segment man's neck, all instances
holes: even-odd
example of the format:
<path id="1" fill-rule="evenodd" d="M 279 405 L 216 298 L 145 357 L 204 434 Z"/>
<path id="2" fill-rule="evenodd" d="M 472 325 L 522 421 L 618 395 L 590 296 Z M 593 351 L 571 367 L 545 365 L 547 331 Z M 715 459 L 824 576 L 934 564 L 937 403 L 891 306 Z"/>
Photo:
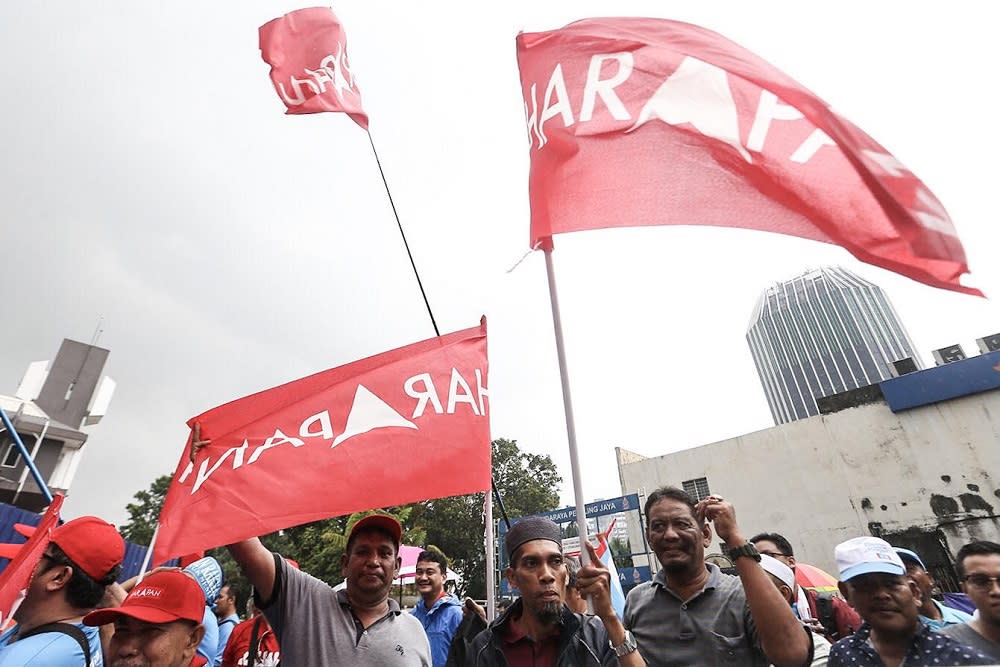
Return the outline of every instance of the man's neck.
<path id="1" fill-rule="evenodd" d="M 422 598 L 425 609 L 431 609 L 436 604 L 438 600 L 445 596 L 444 592 L 440 590 L 440 592 L 423 597 Z"/>
<path id="2" fill-rule="evenodd" d="M 905 656 L 911 642 L 920 629 L 921 624 L 918 620 L 909 632 L 897 633 L 880 633 L 875 628 L 871 628 L 870 637 L 877 652 L 887 667 L 892 667 L 900 664 Z"/>
<path id="3" fill-rule="evenodd" d="M 932 599 L 928 596 L 922 603 L 919 611 L 921 615 L 933 620 L 942 620 L 943 616 L 941 611 Z"/>
<path id="4" fill-rule="evenodd" d="M 704 563 L 699 563 L 690 569 L 679 572 L 670 572 L 665 570 L 664 573 L 668 588 L 683 600 L 687 600 L 694 594 L 703 589 L 707 583 L 709 576 L 709 572 Z"/>
<path id="5" fill-rule="evenodd" d="M 22 635 L 42 625 L 55 622 L 76 623 L 81 622 L 82 618 L 89 610 L 78 609 L 63 603 L 43 605 L 25 610 L 22 605 L 17 614 L 18 628 L 18 636 Z"/>
<path id="6" fill-rule="evenodd" d="M 375 598 L 367 598 L 356 594 L 348 590 L 346 594 L 351 605 L 353 612 L 366 628 L 373 623 L 386 615 L 389 611 L 388 598 L 387 592 Z"/>
<path id="7" fill-rule="evenodd" d="M 546 624 L 541 623 L 534 615 L 527 610 L 522 608 L 522 612 L 520 616 L 516 618 L 512 618 L 511 622 L 518 626 L 523 634 L 527 635 L 537 642 L 558 634 L 560 627 L 558 623 Z"/>
<path id="8" fill-rule="evenodd" d="M 986 619 L 980 611 L 980 616 L 970 621 L 969 625 L 977 632 L 985 638 L 999 645 L 1000 645 L 1000 619 Z"/>

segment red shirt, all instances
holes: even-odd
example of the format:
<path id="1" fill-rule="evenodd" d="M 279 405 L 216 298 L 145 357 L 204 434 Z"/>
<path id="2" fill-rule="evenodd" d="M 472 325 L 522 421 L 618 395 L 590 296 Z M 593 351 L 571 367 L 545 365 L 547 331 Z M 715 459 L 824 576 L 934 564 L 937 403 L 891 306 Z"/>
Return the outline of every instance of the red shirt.
<path id="1" fill-rule="evenodd" d="M 557 632 L 542 640 L 536 641 L 524 634 L 518 623 L 518 619 L 512 619 L 507 624 L 506 632 L 503 638 L 502 651 L 510 667 L 553 667 L 557 664 L 559 645 L 559 636 Z"/>
<path id="2" fill-rule="evenodd" d="M 221 667 L 243 667 L 248 665 L 250 642 L 255 621 L 260 618 L 260 625 L 258 631 L 258 646 L 255 667 L 273 667 L 277 665 L 280 658 L 280 649 L 277 639 L 263 615 L 259 615 L 240 623 L 234 627 L 223 653 Z"/>

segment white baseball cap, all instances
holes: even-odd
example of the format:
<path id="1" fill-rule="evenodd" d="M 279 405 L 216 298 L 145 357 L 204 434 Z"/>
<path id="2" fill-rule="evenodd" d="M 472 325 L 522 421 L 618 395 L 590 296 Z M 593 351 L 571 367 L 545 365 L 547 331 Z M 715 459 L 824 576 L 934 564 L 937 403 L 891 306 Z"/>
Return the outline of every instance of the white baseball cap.
<path id="1" fill-rule="evenodd" d="M 795 587 L 795 578 L 793 570 L 788 566 L 774 557 L 762 554 L 760 564 L 764 570 L 781 581 L 787 586 L 794 591 Z"/>
<path id="2" fill-rule="evenodd" d="M 868 536 L 853 538 L 835 546 L 835 557 L 841 581 L 847 581 L 857 576 L 872 573 L 885 573 L 895 575 L 905 575 L 905 566 L 893 547 L 885 541 L 878 538 Z"/>

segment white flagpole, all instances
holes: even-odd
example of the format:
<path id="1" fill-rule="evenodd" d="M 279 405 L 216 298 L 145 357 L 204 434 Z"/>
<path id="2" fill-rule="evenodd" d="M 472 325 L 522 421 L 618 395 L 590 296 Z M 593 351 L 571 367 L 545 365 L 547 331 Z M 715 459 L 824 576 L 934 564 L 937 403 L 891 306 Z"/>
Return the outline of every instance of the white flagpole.
<path id="1" fill-rule="evenodd" d="M 496 618 L 496 594 L 494 540 L 494 526 L 492 506 L 492 491 L 488 490 L 485 495 L 485 506 L 484 510 L 486 562 L 487 616 L 489 622 Z"/>
<path id="2" fill-rule="evenodd" d="M 159 522 L 157 522 L 156 526 L 145 555 L 138 576 L 137 583 L 141 582 L 143 579 L 150 562 L 160 526 Z"/>
<path id="3" fill-rule="evenodd" d="M 545 258 L 554 330 L 561 380 L 572 477 L 576 510 L 576 520 L 580 542 L 580 555 L 583 566 L 590 565 L 590 555 L 583 543 L 588 537 L 576 437 L 575 425 L 564 345 L 552 255 L 551 241 L 543 249 Z"/>

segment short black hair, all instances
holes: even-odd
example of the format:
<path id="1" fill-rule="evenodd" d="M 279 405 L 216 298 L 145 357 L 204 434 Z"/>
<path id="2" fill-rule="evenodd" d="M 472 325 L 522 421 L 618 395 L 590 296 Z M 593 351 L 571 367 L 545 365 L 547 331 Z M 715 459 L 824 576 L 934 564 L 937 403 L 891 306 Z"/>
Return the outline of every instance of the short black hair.
<path id="1" fill-rule="evenodd" d="M 387 530 L 375 525 L 370 525 L 352 532 L 345 547 L 345 553 L 349 556 L 352 552 L 352 548 L 356 537 L 360 535 L 374 532 L 382 535 L 388 538 L 394 546 L 395 553 L 398 557 L 399 551 L 399 545 L 394 535 Z"/>
<path id="2" fill-rule="evenodd" d="M 95 580 L 73 561 L 65 553 L 59 546 L 54 543 L 50 542 L 51 555 L 45 559 L 51 564 L 44 571 L 48 571 L 54 567 L 68 566 L 72 568 L 72 574 L 66 586 L 66 593 L 67 601 L 73 606 L 80 609 L 94 609 L 104 596 L 107 586 L 116 581 L 122 569 L 121 564 L 115 565 L 101 580 Z"/>
<path id="3" fill-rule="evenodd" d="M 657 503 L 663 500 L 674 500 L 687 505 L 690 509 L 692 517 L 697 519 L 696 508 L 696 501 L 685 491 L 679 488 L 670 486 L 665 486 L 655 490 L 648 496 L 644 506 L 644 511 L 646 518 L 646 525 L 648 530 L 649 522 L 649 514 L 652 507 Z"/>
<path id="4" fill-rule="evenodd" d="M 794 551 L 789 541 L 783 536 L 777 533 L 761 533 L 750 538 L 749 542 L 755 545 L 760 541 L 769 541 L 775 544 L 784 556 L 794 557 Z"/>
<path id="5" fill-rule="evenodd" d="M 963 546 L 959 549 L 956 558 L 956 570 L 960 579 L 965 577 L 964 566 L 964 559 L 969 556 L 979 555 L 1000 554 L 1000 544 L 990 541 L 981 540 L 974 541 Z"/>
<path id="6" fill-rule="evenodd" d="M 442 575 L 447 576 L 448 561 L 445 555 L 439 551 L 435 550 L 425 550 L 420 552 L 417 558 L 417 563 L 422 562 L 432 562 L 437 564 Z"/>

